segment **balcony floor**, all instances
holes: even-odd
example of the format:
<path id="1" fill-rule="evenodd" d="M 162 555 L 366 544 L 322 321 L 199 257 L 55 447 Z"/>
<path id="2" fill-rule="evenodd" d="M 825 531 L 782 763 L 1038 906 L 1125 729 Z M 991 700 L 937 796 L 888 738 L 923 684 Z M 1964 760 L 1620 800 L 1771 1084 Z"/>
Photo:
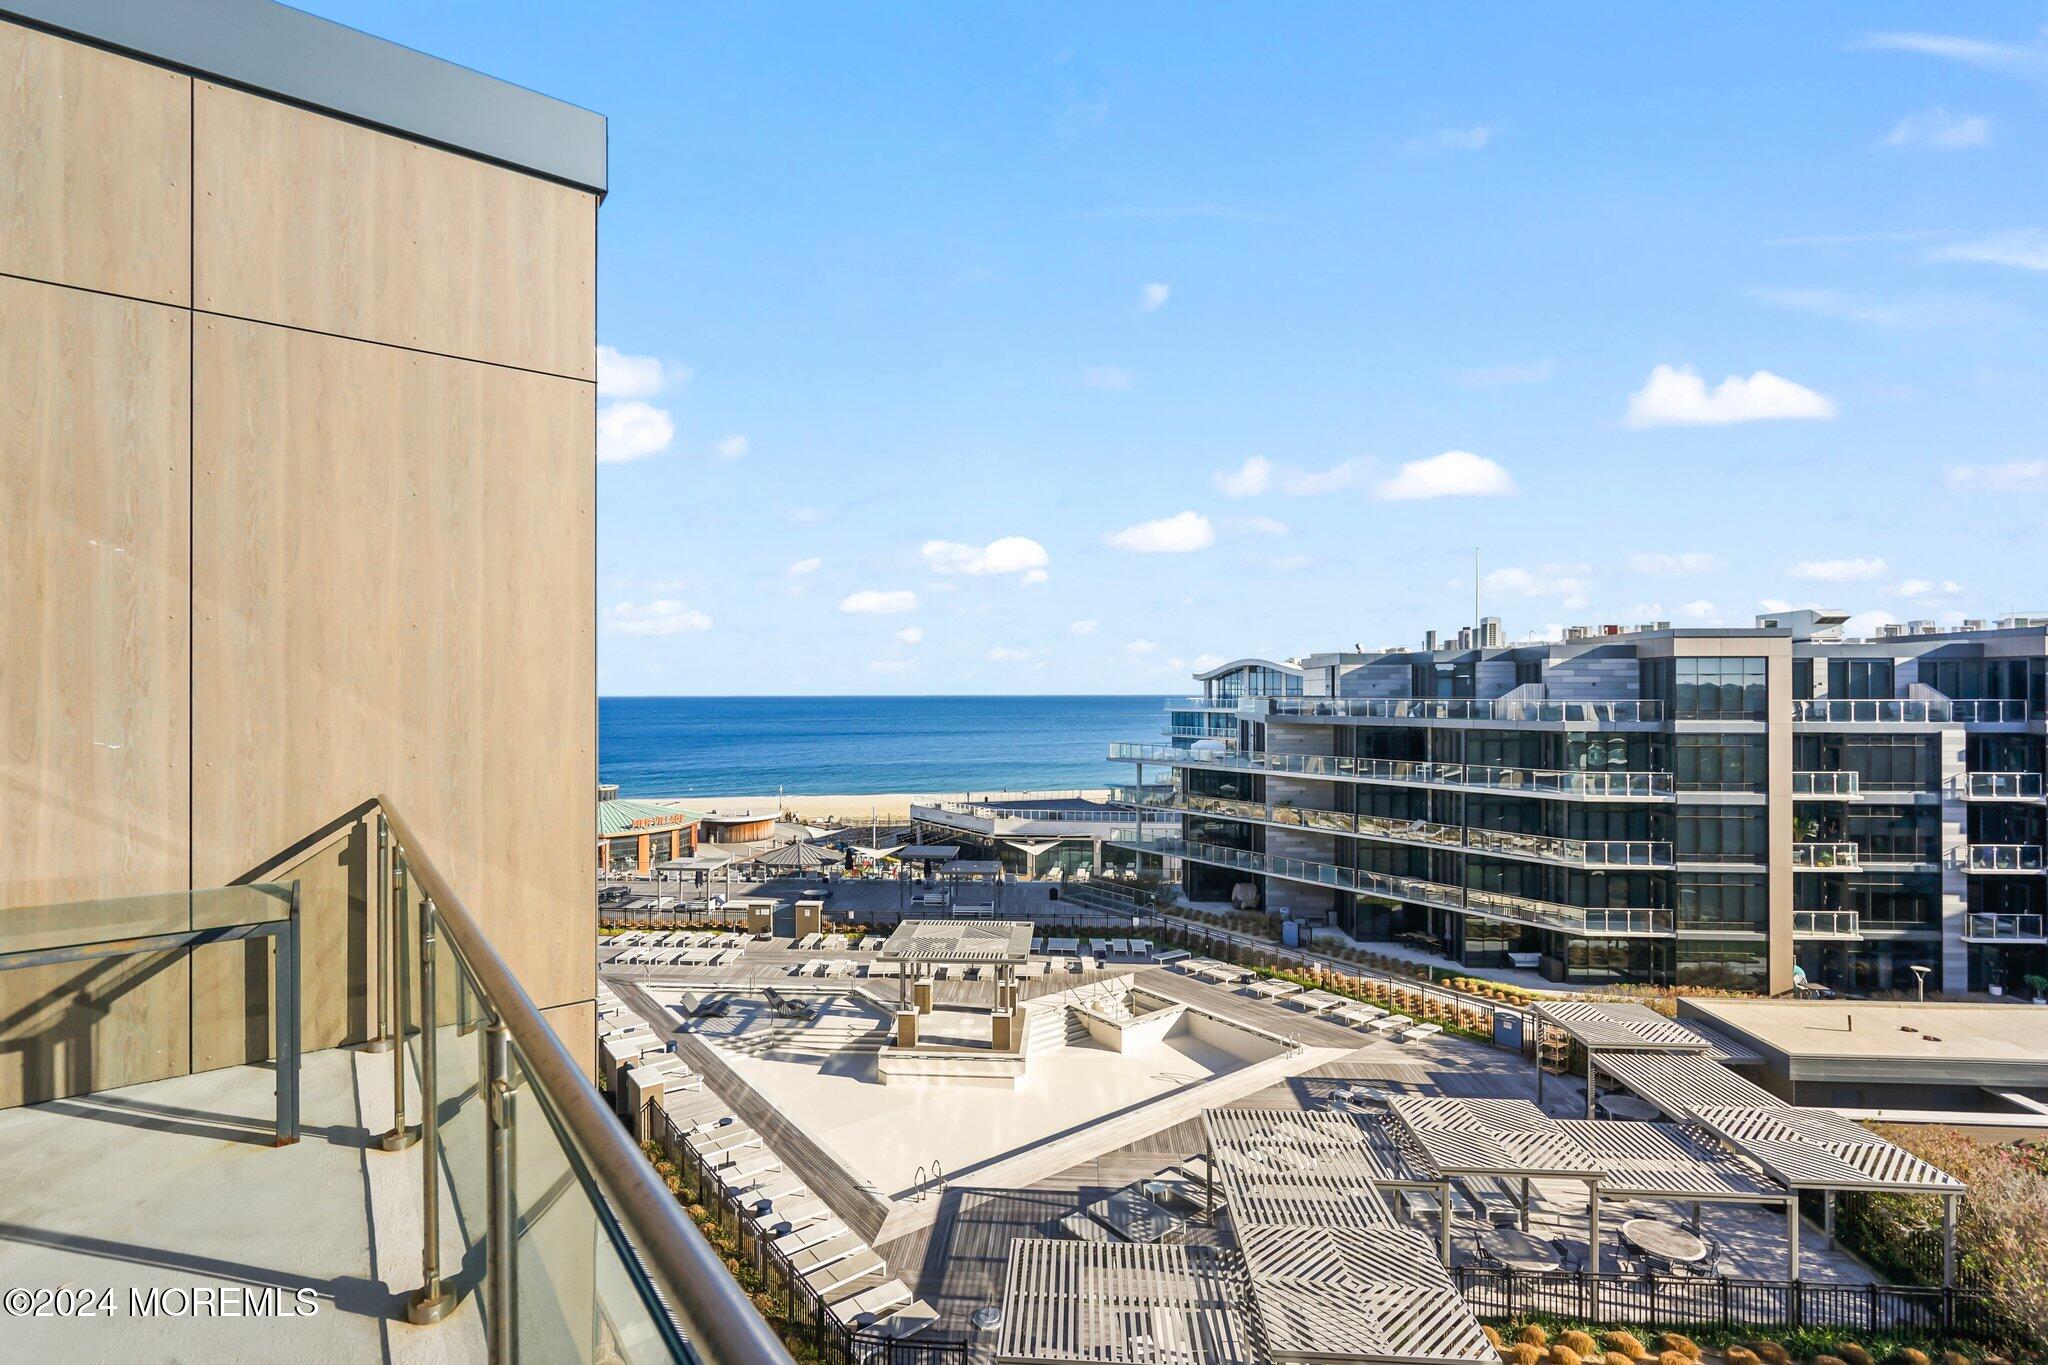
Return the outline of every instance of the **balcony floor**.
<path id="1" fill-rule="evenodd" d="M 10 1316 L 5 1329 L 10 1359 L 153 1360 L 435 1361 L 483 1359 L 478 1313 L 471 1295 L 438 1327 L 414 1328 L 403 1318 L 407 1296 L 419 1283 L 419 1148 L 395 1155 L 369 1149 L 371 1136 L 389 1128 L 391 1058 L 330 1049 L 304 1057 L 301 1141 L 288 1148 L 273 1148 L 273 1074 L 268 1067 L 234 1067 L 0 1112 L 0 1286 L 113 1292 L 113 1302 L 97 1320 Z M 286 1313 L 297 1312 L 293 1292 L 308 1287 L 319 1296 L 317 1310 L 305 1316 L 235 1316 L 175 1311 L 175 1303 L 146 1320 L 133 1315 L 130 1290 L 210 1291 L 277 1286 Z M 458 1264 L 452 1243 L 443 1264 Z"/>

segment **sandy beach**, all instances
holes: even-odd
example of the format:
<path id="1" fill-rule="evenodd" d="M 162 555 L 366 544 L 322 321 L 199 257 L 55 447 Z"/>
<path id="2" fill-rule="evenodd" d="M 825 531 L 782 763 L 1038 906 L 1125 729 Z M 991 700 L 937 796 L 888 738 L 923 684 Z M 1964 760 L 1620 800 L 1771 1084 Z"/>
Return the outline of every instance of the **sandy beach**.
<path id="1" fill-rule="evenodd" d="M 1046 797 L 1103 799 L 1109 794 L 1106 788 L 1033 792 L 999 791 L 850 794 L 846 795 L 776 794 L 661 798 L 699 812 L 728 814 L 744 812 L 762 813 L 780 810 L 802 821 L 835 820 L 848 823 L 873 819 L 884 823 L 908 821 L 911 805 L 995 799 L 1016 800 L 1035 796 Z"/>

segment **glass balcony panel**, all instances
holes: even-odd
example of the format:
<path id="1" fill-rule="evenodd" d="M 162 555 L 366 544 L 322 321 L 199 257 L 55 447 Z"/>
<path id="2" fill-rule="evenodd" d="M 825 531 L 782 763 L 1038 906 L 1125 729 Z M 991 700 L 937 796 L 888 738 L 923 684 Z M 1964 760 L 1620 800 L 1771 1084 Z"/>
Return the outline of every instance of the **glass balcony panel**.
<path id="1" fill-rule="evenodd" d="M 1853 870 L 1859 866 L 1858 847 L 1853 843 L 1795 843 L 1793 850 L 1793 867 L 1802 870 Z"/>
<path id="2" fill-rule="evenodd" d="M 2042 846 L 2027 844 L 1972 844 L 1967 847 L 1967 868 L 1972 871 L 2005 872 L 2038 872 L 2044 868 Z"/>
<path id="3" fill-rule="evenodd" d="M 483 1050 L 488 1034 L 489 1010 L 447 933 L 436 935 L 436 1096 L 442 1177 L 463 1254 L 455 1261 L 444 1256 L 444 1274 L 465 1295 L 480 1289 L 487 1265 L 489 1161 Z"/>
<path id="4" fill-rule="evenodd" d="M 1811 772 L 1795 772 L 1793 776 L 1793 796 L 1832 799 L 1852 799 L 1860 796 L 1860 775 L 1852 771 L 1815 771 Z"/>
<path id="5" fill-rule="evenodd" d="M 0 952 L 8 953 L 78 946 L 203 929 L 272 922 L 289 916 L 292 892 L 288 885 L 263 883 L 210 889 L 31 906 L 0 910 Z"/>
<path id="6" fill-rule="evenodd" d="M 2002 800 L 2040 800 L 2044 796 L 2043 774 L 2023 772 L 1980 772 L 1967 774 L 1967 795 L 1973 799 Z"/>

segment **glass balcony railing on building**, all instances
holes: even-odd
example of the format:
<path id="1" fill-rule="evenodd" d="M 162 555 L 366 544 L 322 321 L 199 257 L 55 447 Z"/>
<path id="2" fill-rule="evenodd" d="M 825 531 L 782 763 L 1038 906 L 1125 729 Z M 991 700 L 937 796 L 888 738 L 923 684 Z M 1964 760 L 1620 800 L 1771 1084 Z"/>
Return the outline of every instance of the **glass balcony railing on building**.
<path id="1" fill-rule="evenodd" d="M 1838 699 L 1797 699 L 1793 704 L 1792 718 L 1796 723 L 1825 725 L 1918 724 L 2005 725 L 2025 723 L 2029 718 L 2029 705 L 2022 699 Z"/>
<path id="2" fill-rule="evenodd" d="M 2044 851 L 2042 846 L 2034 844 L 1985 844 L 1968 844 L 1963 851 L 1962 865 L 1965 871 L 1988 873 L 2041 873 L 2044 869 Z"/>
<path id="3" fill-rule="evenodd" d="M 1273 717 L 1309 719 L 1353 719 L 1406 721 L 1476 721 L 1515 724 L 1630 725 L 1660 723 L 1665 717 L 1661 700 L 1586 700 L 1443 698 L 1359 698 L 1291 697 L 1270 699 L 1265 709 Z"/>
<path id="4" fill-rule="evenodd" d="M 2032 944 L 2048 942 L 2048 932 L 2044 932 L 2044 915 L 2031 913 L 1997 913 L 1971 912 L 1965 916 L 1963 937 L 1966 942 L 1989 943 Z"/>
<path id="5" fill-rule="evenodd" d="M 1974 772 L 1966 775 L 1963 794 L 1970 800 L 2039 802 L 2044 799 L 2044 779 L 2041 773 L 2015 771 L 2011 772 Z"/>
<path id="6" fill-rule="evenodd" d="M 1814 842 L 1810 843 L 1796 843 L 1793 848 L 1793 865 L 1796 870 L 1831 871 L 1857 870 L 1859 863 L 1859 847 L 1851 842 Z"/>
<path id="7" fill-rule="evenodd" d="M 1793 797 L 1837 800 L 1855 800 L 1861 797 L 1860 775 L 1853 771 L 1812 771 L 1793 773 Z"/>
<path id="8" fill-rule="evenodd" d="M 1861 937 L 1858 911 L 1839 909 L 1825 910 L 1794 910 L 1793 933 L 1795 938 L 1828 939 L 1857 939 Z"/>
<path id="9" fill-rule="evenodd" d="M 1586 936 L 1666 936 L 1674 931 L 1673 913 L 1666 908 L 1578 907 L 1477 888 L 1466 888 L 1344 867 L 1328 863 L 1179 839 L 1118 837 L 1112 842 L 1158 856 L 1182 858 L 1329 888 L 1487 916 L 1516 923 Z"/>
<path id="10" fill-rule="evenodd" d="M 1197 752 L 1168 746 L 1116 742 L 1109 745 L 1109 759 L 1120 761 L 1156 762 L 1393 785 L 1480 789 L 1520 795 L 1569 797 L 1590 800 L 1668 800 L 1676 796 L 1673 774 L 1609 769 L 1559 770 L 1342 757 L 1329 755 L 1259 752 Z"/>

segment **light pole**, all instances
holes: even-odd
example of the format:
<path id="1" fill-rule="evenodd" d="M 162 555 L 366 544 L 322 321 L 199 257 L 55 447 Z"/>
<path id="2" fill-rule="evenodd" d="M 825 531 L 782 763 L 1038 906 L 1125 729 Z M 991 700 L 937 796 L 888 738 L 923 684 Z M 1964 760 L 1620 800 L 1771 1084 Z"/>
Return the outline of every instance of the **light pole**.
<path id="1" fill-rule="evenodd" d="M 1924 1004 L 1925 1000 L 1925 984 L 1930 968 L 1920 964 L 1909 964 L 1911 970 L 1915 975 L 1919 1003 Z"/>

